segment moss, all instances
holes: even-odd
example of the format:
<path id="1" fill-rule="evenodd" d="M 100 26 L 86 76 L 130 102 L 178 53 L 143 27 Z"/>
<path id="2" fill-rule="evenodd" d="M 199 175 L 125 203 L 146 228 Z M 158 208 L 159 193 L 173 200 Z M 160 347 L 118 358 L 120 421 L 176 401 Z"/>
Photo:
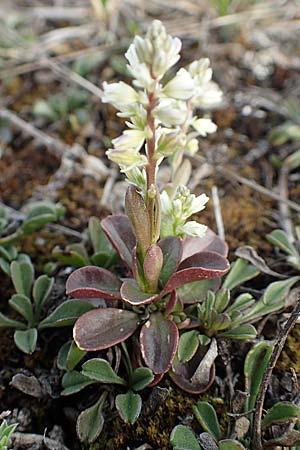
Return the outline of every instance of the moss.
<path id="1" fill-rule="evenodd" d="M 296 325 L 288 337 L 284 348 L 277 363 L 276 368 L 285 372 L 291 370 L 289 369 L 294 369 L 298 374 L 300 371 L 300 354 L 299 350 L 300 334 L 300 325 Z"/>

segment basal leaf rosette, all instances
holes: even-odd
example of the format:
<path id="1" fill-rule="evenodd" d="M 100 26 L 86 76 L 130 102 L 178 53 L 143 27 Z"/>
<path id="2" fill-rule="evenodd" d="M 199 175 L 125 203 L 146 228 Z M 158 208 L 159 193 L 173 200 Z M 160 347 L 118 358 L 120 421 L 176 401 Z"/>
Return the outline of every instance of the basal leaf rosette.
<path id="1" fill-rule="evenodd" d="M 126 340 L 131 336 L 138 336 L 144 364 L 157 375 L 167 372 L 171 367 L 178 347 L 179 329 L 188 325 L 188 317 L 183 313 L 176 291 L 181 287 L 192 282 L 216 279 L 228 272 L 229 264 L 226 258 L 227 246 L 212 231 L 208 231 L 208 238 L 190 237 L 184 239 L 174 236 L 165 238 L 148 247 L 142 258 L 137 251 L 137 240 L 130 221 L 126 215 L 119 214 L 102 219 L 102 228 L 129 270 L 128 278 L 122 278 L 100 267 L 88 266 L 75 270 L 70 276 L 67 282 L 67 294 L 83 300 L 98 297 L 109 300 L 109 307 L 94 309 L 83 315 L 77 320 L 74 329 L 74 339 L 80 349 L 87 351 L 99 351 L 113 346 Z"/>

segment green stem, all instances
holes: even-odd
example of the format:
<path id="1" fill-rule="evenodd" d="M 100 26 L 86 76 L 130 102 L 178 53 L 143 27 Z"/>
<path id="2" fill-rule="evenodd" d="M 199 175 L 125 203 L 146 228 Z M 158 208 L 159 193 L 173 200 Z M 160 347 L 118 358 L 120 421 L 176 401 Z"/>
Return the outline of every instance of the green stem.
<path id="1" fill-rule="evenodd" d="M 124 359 L 123 361 L 126 368 L 127 373 L 129 378 L 129 384 L 131 384 L 133 372 L 133 370 L 130 357 L 128 352 L 127 347 L 125 342 L 121 342 L 121 344 L 124 354 Z"/>

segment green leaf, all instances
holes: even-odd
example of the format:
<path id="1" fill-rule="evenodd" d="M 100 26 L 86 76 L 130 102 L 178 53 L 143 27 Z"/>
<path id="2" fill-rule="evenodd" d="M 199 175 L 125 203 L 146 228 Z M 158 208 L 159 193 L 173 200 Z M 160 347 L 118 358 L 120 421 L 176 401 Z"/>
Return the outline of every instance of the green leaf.
<path id="1" fill-rule="evenodd" d="M 95 217 L 91 217 L 89 220 L 88 226 L 89 236 L 93 247 L 94 253 L 106 253 L 109 255 L 113 250 L 113 248 L 111 244 L 101 227 L 100 221 L 99 219 Z"/>
<path id="2" fill-rule="evenodd" d="M 273 350 L 273 346 L 270 342 L 263 341 L 255 345 L 248 353 L 245 360 L 244 366 L 244 370 L 246 390 L 248 394 L 248 397 L 246 397 L 245 407 L 245 411 L 251 411 L 255 406 L 256 400 L 263 377 L 270 358 Z"/>
<path id="3" fill-rule="evenodd" d="M 5 258 L 0 257 L 0 269 L 8 276 L 10 276 L 11 275 L 10 270 L 10 263 L 4 259 Z"/>
<path id="4" fill-rule="evenodd" d="M 299 413 L 299 407 L 297 407 L 293 404 L 289 402 L 278 402 L 269 409 L 266 414 L 262 421 L 262 428 L 264 429 L 274 424 L 286 423 L 287 422 L 294 419 L 294 420 L 298 419 Z"/>
<path id="5" fill-rule="evenodd" d="M 218 335 L 221 337 L 238 340 L 251 339 L 255 339 L 256 335 L 257 337 L 257 332 L 254 326 L 250 324 L 245 324 L 237 327 L 224 332 Z"/>
<path id="6" fill-rule="evenodd" d="M 55 113 L 52 109 L 49 104 L 46 100 L 37 100 L 34 105 L 33 110 L 34 115 L 38 117 L 42 117 L 48 119 L 52 121 L 56 119 L 56 117 Z"/>
<path id="7" fill-rule="evenodd" d="M 16 330 L 14 334 L 14 340 L 17 347 L 23 352 L 27 354 L 31 354 L 35 351 L 38 333 L 36 328 L 30 328 L 32 329 L 24 330 Z"/>
<path id="8" fill-rule="evenodd" d="M 134 391 L 138 391 L 142 390 L 148 386 L 154 379 L 154 376 L 152 372 L 149 368 L 144 367 L 140 367 L 140 368 L 135 369 L 132 376 L 132 386 L 131 386 Z"/>
<path id="9" fill-rule="evenodd" d="M 277 303 L 281 303 L 285 301 L 290 289 L 300 278 L 300 277 L 296 276 L 283 281 L 278 281 L 270 284 L 267 288 L 263 296 L 263 303 L 267 305 L 272 305 Z"/>
<path id="10" fill-rule="evenodd" d="M 33 283 L 34 277 L 34 270 L 33 266 L 31 262 L 21 261 L 23 262 L 12 261 L 10 268 L 11 272 L 11 276 L 15 289 L 18 294 L 23 294 L 30 298 L 31 296 L 31 288 Z"/>
<path id="11" fill-rule="evenodd" d="M 226 277 L 224 282 L 221 288 L 226 288 L 230 290 L 257 276 L 259 274 L 259 270 L 254 266 L 250 264 L 244 259 L 239 258 L 231 265 L 231 269 L 229 273 Z"/>
<path id="12" fill-rule="evenodd" d="M 60 349 L 58 354 L 57 363 L 58 368 L 62 370 L 73 370 L 76 366 L 84 357 L 84 356 L 88 353 L 84 351 L 79 349 L 74 341 L 69 341 L 64 344 Z"/>
<path id="13" fill-rule="evenodd" d="M 187 283 L 177 289 L 177 293 L 180 299 L 184 303 L 195 303 L 202 300 L 206 300 L 207 295 L 208 291 L 213 290 L 217 284 L 216 279 L 210 279 L 208 280 L 204 280 Z"/>
<path id="14" fill-rule="evenodd" d="M 130 390 L 125 394 L 120 394 L 116 396 L 115 403 L 120 416 L 125 422 L 133 425 L 139 416 L 141 410 L 142 402 L 140 395 L 134 393 Z"/>
<path id="15" fill-rule="evenodd" d="M 36 312 L 40 312 L 40 310 L 42 306 L 47 299 L 50 294 L 51 291 L 54 283 L 54 278 L 51 278 L 46 275 L 40 275 L 42 276 L 38 277 L 34 284 L 33 289 L 33 297 L 36 309 Z"/>
<path id="16" fill-rule="evenodd" d="M 8 318 L 1 313 L 0 314 L 0 328 L 10 328 L 23 329 L 23 330 L 27 328 L 25 324 L 21 322 L 14 320 Z"/>
<path id="17" fill-rule="evenodd" d="M 57 221 L 59 217 L 63 214 L 64 210 L 63 208 L 50 202 L 36 202 L 30 205 L 30 209 L 22 225 L 22 231 L 26 234 L 31 233 L 46 224 Z"/>
<path id="18" fill-rule="evenodd" d="M 290 242 L 287 235 L 283 230 L 277 229 L 272 232 L 266 236 L 267 240 L 272 244 L 281 250 L 289 255 L 293 256 L 297 255 L 297 252 L 295 248 Z"/>
<path id="19" fill-rule="evenodd" d="M 216 441 L 219 441 L 221 437 L 221 433 L 219 423 L 214 409 L 208 402 L 200 401 L 196 404 L 198 405 L 193 406 L 193 411 L 196 418 L 204 430 L 211 434 Z"/>
<path id="20" fill-rule="evenodd" d="M 31 324 L 33 323 L 33 308 L 30 300 L 27 296 L 20 294 L 14 294 L 9 301 L 10 306 L 16 311 L 20 314 Z"/>
<path id="21" fill-rule="evenodd" d="M 180 337 L 178 348 L 178 357 L 181 362 L 188 362 L 195 354 L 198 348 L 199 344 L 199 332 L 195 330 L 194 330 L 183 333 Z"/>
<path id="22" fill-rule="evenodd" d="M 103 393 L 98 402 L 89 408 L 83 411 L 79 416 L 77 420 L 76 430 L 79 438 L 81 442 L 92 444 L 98 437 L 103 429 L 104 421 L 102 410 L 106 396 L 106 393 Z"/>
<path id="23" fill-rule="evenodd" d="M 39 324 L 39 329 L 54 327 L 72 326 L 79 317 L 90 310 L 94 309 L 94 306 L 86 301 L 82 300 L 77 300 L 75 299 L 73 300 L 66 301 L 60 305 L 47 317 Z"/>
<path id="24" fill-rule="evenodd" d="M 182 425 L 178 425 L 172 430 L 171 434 L 170 439 L 171 444 L 174 449 L 175 450 L 201 450 L 201 448 L 194 434 L 191 429 L 186 426 Z"/>
<path id="25" fill-rule="evenodd" d="M 70 266 L 77 268 L 83 267 L 89 264 L 89 259 L 85 249 L 82 244 L 73 244 L 67 246 L 65 250 L 61 249 L 59 246 L 55 246 L 52 252 L 53 257 L 62 264 Z"/>
<path id="26" fill-rule="evenodd" d="M 88 377 L 99 382 L 126 385 L 126 382 L 120 377 L 116 374 L 110 365 L 106 360 L 99 358 L 93 358 L 83 364 L 81 373 L 87 377 Z"/>
<path id="27" fill-rule="evenodd" d="M 226 439 L 219 441 L 218 446 L 219 446 L 219 450 L 246 450 L 244 446 L 239 442 L 235 440 L 229 439 Z"/>
<path id="28" fill-rule="evenodd" d="M 87 386 L 95 383 L 95 381 L 88 378 L 76 371 L 71 371 L 66 373 L 65 373 L 62 379 L 62 387 L 64 388 L 62 392 L 61 391 L 61 395 L 66 396 L 79 392 Z"/>

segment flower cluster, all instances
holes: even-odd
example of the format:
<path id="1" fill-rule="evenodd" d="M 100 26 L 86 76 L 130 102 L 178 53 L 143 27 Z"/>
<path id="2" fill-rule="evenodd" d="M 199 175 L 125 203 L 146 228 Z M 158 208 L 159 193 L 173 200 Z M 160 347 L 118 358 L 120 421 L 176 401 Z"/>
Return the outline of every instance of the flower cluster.
<path id="1" fill-rule="evenodd" d="M 192 215 L 203 210 L 209 198 L 204 193 L 197 197 L 193 194 L 190 193 L 189 189 L 184 186 L 181 186 L 177 188 L 174 196 L 170 196 L 165 189 L 161 194 L 162 221 L 161 230 L 161 237 L 174 236 L 184 237 L 186 235 L 203 237 L 207 229 L 205 225 L 200 224 L 195 221 L 185 221 Z"/>
<path id="2" fill-rule="evenodd" d="M 195 210 L 190 205 L 196 201 L 183 187 L 190 174 L 190 163 L 182 160 L 185 152 L 194 155 L 198 149 L 198 139 L 216 131 L 216 124 L 207 116 L 202 117 L 192 114 L 195 108 L 209 108 L 221 102 L 222 93 L 217 84 L 212 81 L 212 71 L 207 58 L 195 61 L 186 68 L 180 68 L 172 78 L 165 76 L 169 69 L 176 64 L 180 57 L 181 41 L 168 35 L 162 23 L 156 20 L 151 25 L 145 37 L 136 36 L 125 55 L 128 61 L 128 69 L 133 79 L 133 87 L 123 82 L 104 84 L 103 102 L 111 103 L 118 111 L 118 115 L 126 120 L 127 129 L 118 137 L 112 141 L 113 147 L 107 151 L 108 158 L 118 164 L 130 183 L 136 186 L 143 197 L 150 215 L 151 233 L 156 236 L 153 230 L 159 229 L 160 200 L 156 183 L 157 168 L 164 158 L 168 158 L 171 169 L 171 181 L 174 190 L 170 198 L 166 192 L 161 197 L 162 212 L 167 218 L 162 227 L 162 234 L 179 236 L 190 235 L 203 235 L 206 228 L 193 222 L 184 223 Z M 171 214 L 167 207 L 167 200 L 176 202 Z M 179 214 L 183 215 L 179 221 Z"/>

